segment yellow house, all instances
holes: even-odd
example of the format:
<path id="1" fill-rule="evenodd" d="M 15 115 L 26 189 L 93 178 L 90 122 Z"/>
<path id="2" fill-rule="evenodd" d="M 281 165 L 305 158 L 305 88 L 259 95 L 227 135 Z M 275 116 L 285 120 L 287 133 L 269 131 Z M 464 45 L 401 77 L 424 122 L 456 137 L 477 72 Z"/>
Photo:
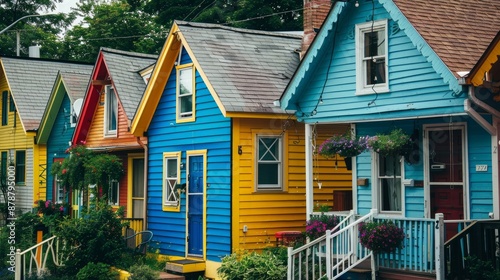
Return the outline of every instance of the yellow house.
<path id="1" fill-rule="evenodd" d="M 1 95 L 0 104 L 1 123 L 0 128 L 0 175 L 1 179 L 0 186 L 4 189 L 11 181 L 15 182 L 15 190 L 10 189 L 2 194 L 7 195 L 8 200 L 16 204 L 10 204 L 15 213 L 31 211 L 36 201 L 46 199 L 47 179 L 46 159 L 47 161 L 46 145 L 37 145 L 35 140 L 37 131 L 50 94 L 57 76 L 58 71 L 68 71 L 77 70 L 86 64 L 73 63 L 33 58 L 9 57 L 0 57 L 0 91 Z M 11 173 L 15 173 L 15 177 L 11 177 Z"/>

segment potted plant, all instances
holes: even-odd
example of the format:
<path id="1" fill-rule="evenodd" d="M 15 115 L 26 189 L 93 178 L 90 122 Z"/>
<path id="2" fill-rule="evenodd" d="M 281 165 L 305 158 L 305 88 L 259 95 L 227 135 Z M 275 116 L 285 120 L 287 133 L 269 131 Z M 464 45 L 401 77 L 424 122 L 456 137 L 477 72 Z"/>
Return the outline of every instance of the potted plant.
<path id="1" fill-rule="evenodd" d="M 359 239 L 361 244 L 366 248 L 376 253 L 388 253 L 393 252 L 397 249 L 403 247 L 403 241 L 405 237 L 405 234 L 402 228 L 400 228 L 390 221 L 384 221 L 380 222 L 370 221 L 371 222 L 362 223 L 359 228 Z"/>
<path id="2" fill-rule="evenodd" d="M 334 135 L 323 142 L 320 146 L 317 153 L 327 158 L 331 158 L 337 155 L 343 157 L 346 162 L 346 166 L 348 170 L 351 170 L 351 158 L 360 154 L 365 151 L 368 147 L 368 142 L 370 138 L 368 136 L 356 138 L 350 132 L 343 134 L 338 134 Z"/>
<path id="3" fill-rule="evenodd" d="M 399 128 L 393 130 L 387 134 L 378 134 L 374 136 L 369 139 L 368 144 L 372 150 L 376 152 L 382 156 L 404 156 L 408 152 L 411 147 L 412 142 L 410 136 L 403 131 L 403 130 Z"/>
<path id="4" fill-rule="evenodd" d="M 325 234 L 327 229 L 333 229 L 339 222 L 338 217 L 330 215 L 320 214 L 322 215 L 317 215 L 311 216 L 310 220 L 307 221 L 306 226 L 306 230 L 305 235 L 311 240 L 318 238 Z"/>

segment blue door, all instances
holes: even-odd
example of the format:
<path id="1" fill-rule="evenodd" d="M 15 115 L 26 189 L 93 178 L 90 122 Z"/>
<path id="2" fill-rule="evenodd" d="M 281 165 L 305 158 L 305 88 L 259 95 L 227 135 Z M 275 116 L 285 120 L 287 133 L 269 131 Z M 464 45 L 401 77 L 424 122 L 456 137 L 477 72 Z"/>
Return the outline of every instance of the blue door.
<path id="1" fill-rule="evenodd" d="M 188 255 L 203 257 L 203 220 L 204 206 L 203 201 L 204 183 L 203 156 L 189 156 L 188 160 L 189 164 L 188 175 L 188 232 L 187 238 L 188 248 Z"/>

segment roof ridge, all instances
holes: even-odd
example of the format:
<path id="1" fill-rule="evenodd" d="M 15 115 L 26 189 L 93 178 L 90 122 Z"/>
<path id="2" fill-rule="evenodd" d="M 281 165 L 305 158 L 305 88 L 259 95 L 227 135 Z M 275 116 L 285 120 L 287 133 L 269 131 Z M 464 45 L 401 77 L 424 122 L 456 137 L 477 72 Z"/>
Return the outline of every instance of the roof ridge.
<path id="1" fill-rule="evenodd" d="M 133 52 L 120 50 L 103 47 L 102 46 L 101 51 L 111 53 L 117 54 L 134 57 L 149 58 L 153 59 L 157 59 L 159 55 L 141 53 L 137 52 Z"/>
<path id="2" fill-rule="evenodd" d="M 30 57 L 26 57 L 2 55 L 1 57 L 0 55 L 0 60 L 5 59 L 25 60 L 38 61 L 45 62 L 64 63 L 78 64 L 85 65 L 94 65 L 94 63 L 87 62 L 81 61 L 62 60 L 58 59 L 42 58 Z"/>
<path id="3" fill-rule="evenodd" d="M 204 28 L 216 29 L 220 29 L 243 33 L 271 36 L 276 37 L 282 37 L 296 39 L 303 37 L 300 35 L 296 35 L 287 33 L 283 33 L 286 31 L 270 31 L 250 29 L 231 27 L 219 24 L 207 23 L 191 22 L 176 20 L 175 23 L 179 26 L 186 26 Z"/>

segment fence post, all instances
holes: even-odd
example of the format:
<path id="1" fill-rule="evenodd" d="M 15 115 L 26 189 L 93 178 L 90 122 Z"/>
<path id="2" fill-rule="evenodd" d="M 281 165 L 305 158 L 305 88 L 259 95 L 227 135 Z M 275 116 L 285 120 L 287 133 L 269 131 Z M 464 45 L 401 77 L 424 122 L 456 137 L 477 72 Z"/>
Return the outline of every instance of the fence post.
<path id="1" fill-rule="evenodd" d="M 444 225 L 444 215 L 441 213 L 435 213 L 435 224 L 436 222 L 435 229 L 435 256 L 436 276 L 436 280 L 445 280 L 445 267 L 444 244 L 444 232 L 445 234 Z"/>
<path id="2" fill-rule="evenodd" d="M 332 279 L 333 275 L 332 264 L 332 256 L 331 237 L 331 231 L 329 228 L 326 232 L 326 238 L 325 240 L 326 244 L 325 248 L 326 258 L 326 265 L 327 279 Z"/>
<path id="3" fill-rule="evenodd" d="M 293 247 L 289 247 L 287 248 L 288 258 L 287 276 L 287 280 L 292 280 L 293 270 L 293 266 L 292 255 Z"/>
<path id="4" fill-rule="evenodd" d="M 20 249 L 18 249 L 16 250 L 15 261 L 15 280 L 21 280 L 22 276 L 22 270 L 23 270 L 21 258 L 22 258 Z"/>

